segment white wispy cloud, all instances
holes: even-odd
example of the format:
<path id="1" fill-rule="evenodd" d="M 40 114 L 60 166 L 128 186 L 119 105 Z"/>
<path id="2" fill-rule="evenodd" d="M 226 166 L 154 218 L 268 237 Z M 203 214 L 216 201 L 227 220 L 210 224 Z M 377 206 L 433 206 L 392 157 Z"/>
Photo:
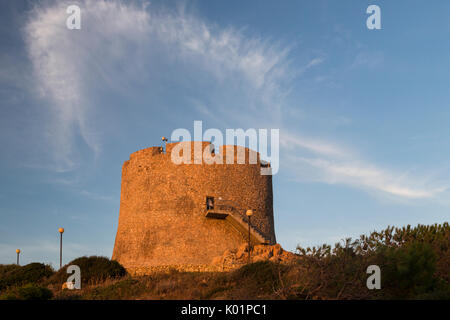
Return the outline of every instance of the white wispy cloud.
<path id="1" fill-rule="evenodd" d="M 322 155 L 342 157 L 348 154 L 348 150 L 344 150 L 344 148 L 335 146 L 335 145 L 319 140 L 309 137 L 295 135 L 291 134 L 284 130 L 281 141 L 280 142 L 282 146 L 289 150 L 293 150 L 298 147 L 303 148 Z"/>
<path id="2" fill-rule="evenodd" d="M 285 91 L 283 83 L 290 75 L 287 57 L 289 49 L 271 41 L 244 35 L 243 31 L 232 28 L 221 28 L 189 14 L 181 7 L 176 11 L 153 11 L 147 3 L 97 0 L 83 0 L 77 2 L 81 8 L 82 30 L 67 30 L 65 22 L 67 16 L 65 10 L 69 2 L 54 2 L 50 5 L 37 4 L 30 14 L 30 19 L 24 30 L 28 53 L 34 67 L 36 90 L 48 101 L 53 116 L 48 132 L 57 171 L 73 170 L 77 165 L 76 148 L 77 134 L 95 154 L 100 153 L 102 144 L 101 134 L 92 118 L 93 111 L 103 107 L 93 105 L 93 88 L 100 87 L 125 94 L 131 83 L 145 79 L 163 77 L 149 70 L 162 61 L 155 61 L 155 56 L 170 64 L 178 61 L 213 76 L 216 82 L 225 81 L 224 87 L 231 83 L 242 89 L 241 93 L 256 99 L 253 105 L 263 108 L 271 109 L 277 100 Z M 312 66 L 321 61 L 312 60 Z"/>
<path id="3" fill-rule="evenodd" d="M 377 51 L 373 52 L 365 51 L 360 51 L 356 56 L 353 63 L 352 62 L 351 68 L 364 67 L 366 67 L 372 69 L 379 67 L 383 63 L 384 59 L 384 55 L 383 52 Z"/>
<path id="4" fill-rule="evenodd" d="M 120 197 L 116 197 L 108 195 L 104 195 L 89 191 L 85 190 L 81 190 L 80 193 L 81 195 L 97 201 L 106 201 L 113 202 L 117 199 Z"/>
<path id="5" fill-rule="evenodd" d="M 381 192 L 393 197 L 409 199 L 420 199 L 435 198 L 449 188 L 444 184 L 438 184 L 436 181 L 412 175 L 404 171 L 400 172 L 383 168 L 363 159 L 355 152 L 349 148 L 345 148 L 332 143 L 293 134 L 282 134 L 281 137 L 283 147 L 292 154 L 286 159 L 289 169 L 296 173 L 298 178 L 302 179 L 322 182 L 330 184 L 343 184 L 371 191 Z M 297 152 L 292 153 L 294 148 L 297 148 Z"/>
<path id="6" fill-rule="evenodd" d="M 308 70 L 309 69 L 319 65 L 323 63 L 324 61 L 324 59 L 322 58 L 314 58 L 311 60 L 302 68 L 301 67 L 300 71 L 297 73 L 300 74 Z"/>
<path id="7" fill-rule="evenodd" d="M 122 84 L 132 77 L 138 77 L 141 64 L 144 58 L 141 54 L 144 48 L 140 41 L 146 41 L 149 30 L 150 18 L 144 7 L 137 7 L 133 5 L 127 5 L 119 1 L 95 1 L 88 0 L 78 2 L 82 10 L 82 30 L 70 30 L 66 28 L 66 8 L 71 2 L 55 2 L 48 6 L 37 4 L 30 14 L 30 19 L 24 30 L 29 57 L 33 64 L 36 90 L 47 101 L 53 117 L 49 121 L 48 136 L 54 159 L 53 169 L 58 172 L 71 170 L 77 167 L 76 142 L 79 135 L 96 156 L 101 150 L 101 131 L 96 128 L 93 113 L 98 107 L 94 106 L 92 88 L 106 87 L 110 90 L 124 90 Z M 129 59 L 133 62 L 123 66 L 123 58 Z M 93 86 L 96 81 L 99 85 Z"/>

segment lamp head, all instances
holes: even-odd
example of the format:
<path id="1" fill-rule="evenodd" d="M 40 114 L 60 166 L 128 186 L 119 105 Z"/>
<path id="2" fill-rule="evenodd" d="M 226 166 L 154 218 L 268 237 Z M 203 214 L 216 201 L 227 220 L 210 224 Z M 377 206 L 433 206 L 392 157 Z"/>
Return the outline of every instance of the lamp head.
<path id="1" fill-rule="evenodd" d="M 62 233 L 60 234 L 64 233 L 64 228 L 60 228 L 58 229 L 59 233 Z"/>
<path id="2" fill-rule="evenodd" d="M 21 252 L 20 249 L 16 249 L 16 253 L 20 254 L 19 253 Z"/>
<path id="3" fill-rule="evenodd" d="M 163 136 L 162 139 L 162 141 L 166 142 L 169 140 L 167 138 Z"/>
<path id="4" fill-rule="evenodd" d="M 246 211 L 246 215 L 249 217 L 251 217 L 253 214 L 253 210 L 250 209 Z"/>

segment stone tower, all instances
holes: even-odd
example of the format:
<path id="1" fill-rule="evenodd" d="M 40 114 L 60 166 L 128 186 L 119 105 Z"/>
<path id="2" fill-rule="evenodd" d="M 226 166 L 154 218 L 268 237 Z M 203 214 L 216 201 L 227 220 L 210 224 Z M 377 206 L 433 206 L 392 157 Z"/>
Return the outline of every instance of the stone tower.
<path id="1" fill-rule="evenodd" d="M 160 147 L 153 147 L 134 152 L 123 165 L 119 222 L 112 259 L 117 260 L 128 269 L 151 266 L 186 265 L 209 265 L 214 257 L 222 255 L 225 250 L 236 248 L 248 241 L 248 221 L 245 212 L 250 208 L 254 212 L 251 218 L 251 241 L 255 244 L 276 244 L 274 228 L 272 182 L 272 175 L 261 175 L 261 167 L 269 165 L 259 160 L 259 154 L 245 147 L 231 146 L 222 146 L 218 154 L 223 154 L 223 164 L 175 164 L 170 157 L 178 144 L 188 144 L 193 158 L 200 156 L 194 152 L 194 143 L 188 142 L 168 143 L 165 151 Z M 245 164 L 226 164 L 226 152 L 228 148 L 234 148 L 234 158 L 241 151 L 245 152 Z M 195 142 L 201 145 L 202 150 L 212 149 L 210 142 Z M 256 153 L 257 164 L 249 164 L 249 153 Z"/>

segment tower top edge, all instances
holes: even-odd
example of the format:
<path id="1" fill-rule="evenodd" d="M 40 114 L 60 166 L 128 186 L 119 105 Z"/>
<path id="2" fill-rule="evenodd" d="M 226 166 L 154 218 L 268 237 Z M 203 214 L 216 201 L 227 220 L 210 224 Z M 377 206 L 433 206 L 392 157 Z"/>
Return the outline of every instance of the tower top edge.
<path id="1" fill-rule="evenodd" d="M 136 158 L 146 157 L 160 155 L 170 155 L 175 146 L 182 144 L 191 144 L 191 152 L 194 153 L 194 149 L 196 144 L 201 144 L 202 151 L 209 146 L 213 146 L 215 145 L 208 141 L 182 141 L 178 142 L 174 142 L 166 143 L 165 148 L 161 146 L 153 146 L 138 150 L 130 154 L 129 160 Z M 236 151 L 239 150 L 245 150 L 245 152 L 254 152 L 259 155 L 259 152 L 244 146 L 236 145 L 232 145 L 226 144 L 228 145 L 221 145 L 218 147 L 220 154 L 229 149 L 232 148 Z"/>

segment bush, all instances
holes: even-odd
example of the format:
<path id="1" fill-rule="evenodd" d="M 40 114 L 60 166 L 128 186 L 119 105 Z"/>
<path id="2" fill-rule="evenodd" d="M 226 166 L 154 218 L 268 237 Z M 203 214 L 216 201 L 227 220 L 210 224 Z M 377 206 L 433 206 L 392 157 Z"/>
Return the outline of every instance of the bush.
<path id="1" fill-rule="evenodd" d="M 383 265 L 383 271 L 384 283 L 390 287 L 394 298 L 414 298 L 415 296 L 425 294 L 434 291 L 438 284 L 438 280 L 435 276 L 436 268 L 436 256 L 429 244 L 420 242 L 413 242 L 407 246 L 398 248 L 386 247 L 379 250 L 379 256 L 380 264 Z"/>
<path id="2" fill-rule="evenodd" d="M 76 265 L 80 268 L 81 274 L 81 278 L 82 284 L 85 284 L 103 281 L 107 279 L 113 279 L 120 278 L 126 275 L 126 271 L 124 267 L 118 262 L 114 260 L 109 260 L 107 257 L 91 256 L 89 257 L 81 257 L 74 260 L 65 266 L 53 277 L 50 282 L 53 283 L 58 283 L 60 284 L 66 281 L 69 275 L 67 272 L 67 267 L 70 265 Z"/>
<path id="3" fill-rule="evenodd" d="M 141 293 L 145 289 L 142 284 L 138 280 L 134 279 L 125 279 L 110 285 L 95 288 L 86 295 L 83 299 L 94 300 L 115 300 L 126 299 L 134 296 Z"/>
<path id="4" fill-rule="evenodd" d="M 276 289 L 279 285 L 279 275 L 286 267 L 286 266 L 279 264 L 274 263 L 270 261 L 259 261 L 254 263 L 248 264 L 243 266 L 235 272 L 235 278 L 241 281 L 244 280 L 250 280 L 249 282 L 255 284 L 259 288 L 265 290 L 271 290 Z"/>
<path id="5" fill-rule="evenodd" d="M 0 265 L 0 279 L 1 279 L 8 273 L 14 270 L 19 269 L 20 269 L 20 266 L 16 264 L 10 264 L 6 265 Z"/>
<path id="6" fill-rule="evenodd" d="M 20 266 L 12 267 L 13 266 L 1 268 L 5 271 L 1 274 L 0 283 L 0 290 L 4 290 L 8 287 L 15 286 L 19 286 L 30 283 L 36 283 L 40 282 L 54 274 L 54 270 L 48 265 L 40 263 L 31 263 L 21 267 Z"/>
<path id="7" fill-rule="evenodd" d="M 10 291 L 0 296 L 0 300 L 47 300 L 52 299 L 53 295 L 52 291 L 44 287 L 42 287 L 32 284 L 27 284 L 25 286 L 13 289 Z"/>
<path id="8" fill-rule="evenodd" d="M 343 244 L 338 243 L 333 247 L 326 245 L 306 249 L 299 246 L 297 249 L 301 257 L 300 263 L 301 275 L 300 279 L 308 279 L 308 281 L 300 281 L 299 285 L 303 292 L 313 292 L 305 298 L 338 299 L 448 299 L 450 293 L 449 268 L 450 228 L 447 222 L 441 225 L 436 224 L 429 226 L 419 225 L 414 228 L 410 226 L 399 228 L 390 227 L 380 232 L 372 232 L 369 236 L 363 235 L 358 240 L 347 239 L 343 240 Z M 366 269 L 369 265 L 378 265 L 381 270 L 381 290 L 368 290 L 365 282 L 367 278 Z"/>

